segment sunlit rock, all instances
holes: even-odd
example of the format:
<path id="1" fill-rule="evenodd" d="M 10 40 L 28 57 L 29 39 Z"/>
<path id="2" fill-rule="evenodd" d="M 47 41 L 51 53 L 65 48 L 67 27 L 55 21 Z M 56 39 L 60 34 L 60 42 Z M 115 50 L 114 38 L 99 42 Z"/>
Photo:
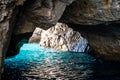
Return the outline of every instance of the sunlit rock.
<path id="1" fill-rule="evenodd" d="M 79 32 L 75 31 L 71 28 L 70 28 L 65 24 L 61 23 L 57 23 L 56 25 L 52 27 L 47 30 L 46 31 L 39 28 L 36 28 L 35 31 L 34 31 L 32 36 L 29 40 L 30 43 L 35 42 L 39 42 L 40 44 L 40 46 L 44 47 L 48 47 L 56 49 L 61 51 L 65 51 L 78 52 L 84 52 L 87 45 L 87 40 L 83 38 Z"/>
<path id="2" fill-rule="evenodd" d="M 42 32 L 44 32 L 44 30 L 40 28 L 37 27 L 33 33 L 32 37 L 29 39 L 29 41 L 30 43 L 35 42 L 39 43 L 40 41 Z"/>

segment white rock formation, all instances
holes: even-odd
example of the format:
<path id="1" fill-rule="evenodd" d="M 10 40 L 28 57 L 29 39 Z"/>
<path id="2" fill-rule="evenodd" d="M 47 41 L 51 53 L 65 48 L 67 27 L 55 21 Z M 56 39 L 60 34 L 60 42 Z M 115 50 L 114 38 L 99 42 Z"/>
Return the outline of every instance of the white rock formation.
<path id="1" fill-rule="evenodd" d="M 79 52 L 84 52 L 86 47 L 87 47 L 88 42 L 87 41 L 87 40 L 83 38 L 79 32 L 75 31 L 71 28 L 70 28 L 65 24 L 61 23 L 57 23 L 56 25 L 52 27 L 47 30 L 44 30 L 40 28 L 36 28 L 32 36 L 29 40 L 30 44 L 32 42 L 39 42 L 41 47 L 46 47 L 53 48 L 60 51 L 64 51 Z"/>

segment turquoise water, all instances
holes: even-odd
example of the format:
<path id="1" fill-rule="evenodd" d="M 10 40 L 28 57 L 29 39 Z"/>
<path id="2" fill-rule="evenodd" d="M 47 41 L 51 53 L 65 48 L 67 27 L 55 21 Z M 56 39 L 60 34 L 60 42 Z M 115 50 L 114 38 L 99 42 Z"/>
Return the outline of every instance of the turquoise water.
<path id="1" fill-rule="evenodd" d="M 15 56 L 5 59 L 4 63 L 5 69 L 5 71 L 3 75 L 4 80 L 120 80 L 120 72 L 119 67 L 120 67 L 119 63 L 108 63 L 104 62 L 92 55 L 85 53 L 64 52 L 58 52 L 52 49 L 44 48 L 40 47 L 39 44 L 24 44 L 21 48 L 19 54 Z"/>

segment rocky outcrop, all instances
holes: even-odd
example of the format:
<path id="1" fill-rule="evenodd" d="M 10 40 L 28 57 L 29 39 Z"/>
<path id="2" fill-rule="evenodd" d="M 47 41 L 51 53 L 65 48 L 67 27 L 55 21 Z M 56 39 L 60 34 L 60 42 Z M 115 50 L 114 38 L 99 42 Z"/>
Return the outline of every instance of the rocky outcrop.
<path id="1" fill-rule="evenodd" d="M 18 20 L 16 25 L 17 27 L 15 28 L 15 32 L 13 33 L 18 34 L 29 32 L 33 32 L 36 27 L 40 27 L 46 29 L 50 28 L 51 26 L 55 25 L 62 15 L 67 5 L 68 5 L 74 1 L 72 0 L 30 0 L 26 1 L 24 5 L 21 10 L 22 10 L 19 16 L 19 20 Z M 28 27 L 29 25 L 29 29 Z"/>
<path id="2" fill-rule="evenodd" d="M 75 0 L 71 5 L 66 8 L 65 12 L 62 17 L 61 20 L 63 22 L 69 23 L 89 25 L 93 25 L 103 23 L 114 21 L 120 20 L 120 1 L 118 0 Z"/>
<path id="3" fill-rule="evenodd" d="M 88 44 L 86 39 L 83 38 L 79 32 L 77 32 L 70 28 L 65 24 L 61 23 L 57 23 L 54 27 L 49 28 L 48 30 L 44 30 L 40 28 L 36 28 L 32 36 L 29 40 L 29 42 L 40 42 L 40 46 L 45 47 L 53 48 L 58 50 L 60 51 L 64 51 L 79 52 L 84 52 Z"/>

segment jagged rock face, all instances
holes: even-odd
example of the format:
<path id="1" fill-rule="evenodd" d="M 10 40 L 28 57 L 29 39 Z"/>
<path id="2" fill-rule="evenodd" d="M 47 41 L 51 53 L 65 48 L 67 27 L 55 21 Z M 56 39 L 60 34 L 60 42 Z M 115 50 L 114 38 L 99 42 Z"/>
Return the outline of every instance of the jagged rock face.
<path id="1" fill-rule="evenodd" d="M 17 26 L 15 30 L 14 31 L 15 34 L 19 34 L 29 32 L 33 32 L 36 27 L 40 27 L 46 29 L 47 29 L 56 24 L 59 19 L 64 23 L 70 23 L 87 25 L 93 25 L 101 23 L 111 22 L 112 21 L 116 21 L 120 19 L 120 15 L 119 17 L 120 11 L 120 1 L 118 0 L 84 0 L 27 0 L 21 10 L 21 12 L 18 19 L 16 26 Z M 19 1 L 19 3 L 23 3 L 20 0 Z M 66 7 L 66 5 L 70 5 Z M 63 13 L 64 11 L 64 15 Z M 62 19 L 61 17 L 62 15 Z M 29 29 L 28 27 L 29 25 Z"/>
<path id="2" fill-rule="evenodd" d="M 73 0 L 31 0 L 31 1 L 29 0 L 27 1 L 26 1 L 24 5 L 21 14 L 20 12 L 18 23 L 15 25 L 17 26 L 15 30 L 15 34 L 17 34 L 29 32 L 33 32 L 36 27 L 41 27 L 45 29 L 47 29 L 53 25 L 55 25 L 62 15 L 66 7 L 66 5 L 70 4 L 70 2 L 71 4 Z"/>
<path id="3" fill-rule="evenodd" d="M 61 21 L 63 22 L 70 23 L 79 24 L 88 25 L 86 24 L 91 25 L 93 25 L 106 22 L 120 20 L 120 0 L 78 0 L 74 1 L 71 5 L 66 8 L 65 13 L 64 13 L 62 18 Z"/>
<path id="4" fill-rule="evenodd" d="M 73 31 L 74 30 L 70 28 L 65 24 L 61 23 L 57 23 L 54 27 L 49 28 L 48 30 L 44 30 L 39 28 L 36 28 L 31 38 L 30 38 L 29 42 L 40 42 L 40 46 L 45 47 L 53 48 L 58 50 L 61 51 L 65 51 L 80 52 L 84 52 L 87 46 L 87 40 L 83 38 L 79 32 Z"/>
<path id="5" fill-rule="evenodd" d="M 9 10 L 6 10 L 7 9 L 7 5 L 5 5 L 12 1 L 11 0 L 8 2 L 8 1 L 4 1 L 4 0 L 3 1 L 0 1 L 0 77 L 1 77 L 1 74 L 3 70 L 4 49 L 5 49 L 5 46 L 7 42 L 7 39 L 6 39 L 8 37 L 8 34 L 7 34 L 9 30 L 9 18 L 12 12 L 12 10 L 10 9 Z M 0 78 L 0 79 L 2 79 Z"/>
<path id="6" fill-rule="evenodd" d="M 13 10 L 15 6 L 15 5 L 19 5 L 23 4 L 18 1 L 20 0 L 0 0 L 0 76 L 1 78 L 1 74 L 3 70 L 3 61 L 5 53 L 5 52 L 7 49 L 8 44 L 9 44 L 11 31 L 12 29 L 12 25 L 11 27 L 12 20 L 10 20 L 13 12 Z M 21 1 L 22 3 L 22 0 Z"/>

